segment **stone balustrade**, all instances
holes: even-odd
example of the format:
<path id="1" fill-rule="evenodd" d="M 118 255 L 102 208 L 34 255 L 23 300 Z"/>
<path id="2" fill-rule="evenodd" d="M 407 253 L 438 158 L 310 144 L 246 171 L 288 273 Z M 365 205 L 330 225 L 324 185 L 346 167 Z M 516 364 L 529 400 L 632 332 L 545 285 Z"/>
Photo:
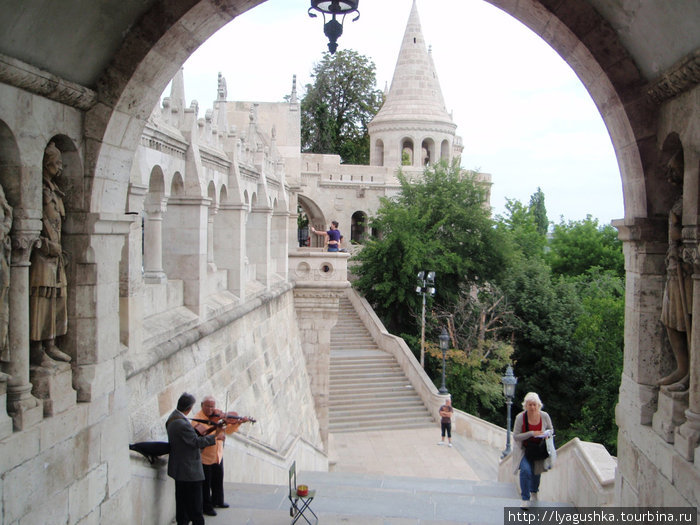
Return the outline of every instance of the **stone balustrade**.
<path id="1" fill-rule="evenodd" d="M 614 505 L 614 486 L 617 467 L 617 459 L 609 454 L 602 444 L 582 441 L 578 438 L 574 438 L 557 450 L 557 457 L 554 468 L 542 475 L 540 489 L 540 500 L 566 502 L 578 507 L 600 507 Z M 518 476 L 513 473 L 512 455 L 509 455 L 500 462 L 498 481 L 514 483 L 519 488 Z"/>
<path id="2" fill-rule="evenodd" d="M 350 254 L 345 252 L 326 252 L 319 248 L 300 248 L 295 252 L 289 252 L 289 265 L 290 279 L 295 282 L 295 287 L 312 288 L 346 288 L 350 286 L 347 271 Z"/>

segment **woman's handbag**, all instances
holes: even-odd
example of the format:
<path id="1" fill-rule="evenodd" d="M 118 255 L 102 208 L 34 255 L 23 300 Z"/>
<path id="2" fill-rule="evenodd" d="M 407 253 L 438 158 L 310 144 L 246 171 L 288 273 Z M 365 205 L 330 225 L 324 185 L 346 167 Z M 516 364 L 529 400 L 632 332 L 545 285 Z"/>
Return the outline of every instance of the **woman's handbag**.
<path id="1" fill-rule="evenodd" d="M 543 460 L 549 457 L 549 452 L 547 448 L 546 438 L 532 438 L 525 441 L 525 457 L 531 462 L 539 460 Z M 525 424 L 525 432 L 529 431 L 529 426 L 527 418 L 527 415 L 524 416 Z"/>

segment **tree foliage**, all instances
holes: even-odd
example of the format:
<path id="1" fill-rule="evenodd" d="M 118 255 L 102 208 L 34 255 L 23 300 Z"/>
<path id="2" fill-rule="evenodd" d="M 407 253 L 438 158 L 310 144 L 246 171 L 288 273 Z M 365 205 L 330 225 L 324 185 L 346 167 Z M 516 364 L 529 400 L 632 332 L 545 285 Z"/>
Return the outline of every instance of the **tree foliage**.
<path id="1" fill-rule="evenodd" d="M 450 166 L 440 163 L 426 168 L 422 178 L 412 181 L 399 173 L 401 192 L 395 199 L 383 199 L 376 216 L 371 220 L 371 228 L 380 232 L 380 237 L 370 238 L 356 258 L 359 263 L 355 271 L 358 277 L 355 286 L 365 295 L 392 333 L 416 333 L 417 322 L 409 313 L 420 311 L 420 298 L 415 292 L 417 273 L 422 270 L 436 271 L 436 304 L 448 304 L 457 298 L 461 283 L 476 277 L 483 281 L 493 278 L 503 267 L 502 244 L 484 205 L 485 189 L 474 180 L 474 173 L 462 170 L 456 162 Z"/>
<path id="2" fill-rule="evenodd" d="M 588 215 L 585 220 L 564 222 L 563 220 L 554 228 L 547 260 L 555 274 L 573 276 L 584 274 L 588 269 L 596 267 L 612 271 L 620 277 L 624 276 L 624 259 L 621 242 L 618 238 L 616 229 L 609 225 L 599 226 L 598 220 Z"/>
<path id="3" fill-rule="evenodd" d="M 536 193 L 531 196 L 529 209 L 534 217 L 538 233 L 543 236 L 547 234 L 549 227 L 549 221 L 547 217 L 545 202 L 545 196 L 540 187 L 538 187 Z"/>
<path id="4" fill-rule="evenodd" d="M 312 74 L 312 83 L 306 85 L 305 93 L 301 101 L 301 131 L 302 151 L 314 153 L 338 154 L 344 163 L 361 164 L 369 164 L 369 138 L 367 127 L 369 122 L 378 111 L 382 102 L 382 92 L 376 88 L 375 65 L 370 59 L 350 49 L 345 49 L 334 54 L 324 53 L 321 61 L 315 64 Z"/>
<path id="5" fill-rule="evenodd" d="M 513 311 L 515 319 L 513 337 L 515 372 L 518 377 L 518 398 L 530 391 L 538 391 L 554 420 L 560 444 L 575 436 L 604 444 L 612 454 L 616 454 L 616 430 L 614 410 L 621 378 L 624 323 L 624 278 L 622 248 L 613 227 L 599 227 L 597 220 L 588 217 L 582 221 L 562 222 L 554 227 L 552 239 L 547 243 L 537 230 L 533 206 L 539 199 L 535 193 L 528 208 L 517 201 L 508 201 L 506 216 L 499 218 L 498 228 L 503 232 L 513 250 L 508 258 L 509 266 L 500 285 Z"/>

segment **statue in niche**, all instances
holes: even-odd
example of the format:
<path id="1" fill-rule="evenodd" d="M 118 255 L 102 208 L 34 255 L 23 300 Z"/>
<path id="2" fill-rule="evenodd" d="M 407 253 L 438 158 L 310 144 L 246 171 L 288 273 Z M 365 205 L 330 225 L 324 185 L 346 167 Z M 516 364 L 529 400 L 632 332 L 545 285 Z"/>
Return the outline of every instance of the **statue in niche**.
<path id="1" fill-rule="evenodd" d="M 670 391 L 686 391 L 689 383 L 689 352 L 691 336 L 691 325 L 693 288 L 692 279 L 692 266 L 684 259 L 682 233 L 682 195 L 674 204 L 669 212 L 668 231 L 669 243 L 666 256 L 666 267 L 667 273 L 662 306 L 661 322 L 664 324 L 676 363 L 676 369 L 658 381 L 658 385 L 663 386 Z M 666 177 L 672 185 L 682 185 L 683 173 L 678 164 L 678 153 L 671 158 L 666 166 Z"/>
<path id="2" fill-rule="evenodd" d="M 52 141 L 45 149 L 43 160 L 43 180 L 42 199 L 43 203 L 42 230 L 40 236 L 40 245 L 32 251 L 29 281 L 30 289 L 30 326 L 31 358 L 32 364 L 50 368 L 55 366 L 55 361 L 69 362 L 71 358 L 56 346 L 55 338 L 67 333 L 67 281 L 64 256 L 61 241 L 61 231 L 65 213 L 63 194 L 54 181 L 62 173 L 62 154 Z"/>
<path id="3" fill-rule="evenodd" d="M 4 189 L 0 185 L 0 361 L 5 362 L 10 362 L 9 347 L 9 298 L 10 276 L 11 240 L 10 233 L 13 218 L 12 210 L 5 197 Z"/>

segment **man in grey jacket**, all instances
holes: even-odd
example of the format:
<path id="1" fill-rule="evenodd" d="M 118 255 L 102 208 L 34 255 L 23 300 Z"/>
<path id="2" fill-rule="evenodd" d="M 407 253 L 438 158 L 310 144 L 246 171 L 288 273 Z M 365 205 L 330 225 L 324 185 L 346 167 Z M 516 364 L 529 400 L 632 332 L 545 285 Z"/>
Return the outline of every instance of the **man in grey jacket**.
<path id="1" fill-rule="evenodd" d="M 168 465 L 168 475 L 175 480 L 176 518 L 177 525 L 186 525 L 191 521 L 193 525 L 204 525 L 202 490 L 201 484 L 204 478 L 200 449 L 213 445 L 218 436 L 223 435 L 223 427 L 217 427 L 215 435 L 200 436 L 192 426 L 187 417 L 195 403 L 195 396 L 185 392 L 180 397 L 177 404 L 177 409 L 172 412 L 166 422 L 166 428 L 170 445 L 170 451 Z"/>

